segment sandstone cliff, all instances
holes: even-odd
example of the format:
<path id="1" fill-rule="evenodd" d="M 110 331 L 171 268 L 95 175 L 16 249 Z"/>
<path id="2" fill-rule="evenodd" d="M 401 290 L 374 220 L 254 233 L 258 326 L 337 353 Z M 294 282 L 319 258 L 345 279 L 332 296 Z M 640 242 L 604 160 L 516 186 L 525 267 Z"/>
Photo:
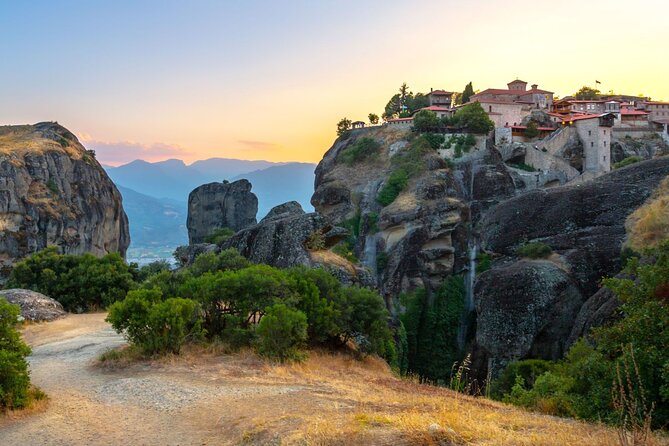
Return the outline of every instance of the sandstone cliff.
<path id="1" fill-rule="evenodd" d="M 71 132 L 56 123 L 45 122 L 33 125 L 11 126 L 0 126 L 0 275 L 6 275 L 16 261 L 49 245 L 57 245 L 63 253 L 73 254 L 92 253 L 96 255 L 118 252 L 124 256 L 129 244 L 128 220 L 122 206 L 122 199 L 117 189 L 95 158 L 94 153 L 85 149 Z"/>

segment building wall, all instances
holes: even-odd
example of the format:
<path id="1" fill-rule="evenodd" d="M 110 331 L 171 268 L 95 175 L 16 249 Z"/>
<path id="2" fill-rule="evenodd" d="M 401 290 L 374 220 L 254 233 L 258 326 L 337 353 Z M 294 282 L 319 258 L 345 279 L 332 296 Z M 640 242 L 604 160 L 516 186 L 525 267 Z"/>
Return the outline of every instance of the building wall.
<path id="1" fill-rule="evenodd" d="M 600 127 L 598 118 L 575 121 L 574 125 L 583 144 L 584 150 L 584 163 L 583 168 L 584 172 L 604 173 L 611 170 L 610 153 L 610 146 L 612 129 L 607 127 Z"/>
<path id="2" fill-rule="evenodd" d="M 669 104 L 646 104 L 646 111 L 650 112 L 649 119 L 652 120 L 662 120 L 669 119 Z"/>
<path id="3" fill-rule="evenodd" d="M 494 122 L 496 127 L 502 127 L 516 125 L 520 125 L 524 117 L 530 115 L 530 110 L 526 109 L 523 105 L 514 103 L 510 104 L 487 103 L 484 101 L 480 101 L 480 103 L 483 108 L 489 115 L 490 119 Z M 493 114 L 495 113 L 499 113 L 499 115 Z"/>

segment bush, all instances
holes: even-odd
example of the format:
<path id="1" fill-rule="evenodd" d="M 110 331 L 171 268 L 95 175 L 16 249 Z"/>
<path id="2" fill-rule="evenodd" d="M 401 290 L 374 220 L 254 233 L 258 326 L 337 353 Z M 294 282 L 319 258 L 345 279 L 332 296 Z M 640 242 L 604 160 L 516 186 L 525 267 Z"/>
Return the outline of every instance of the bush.
<path id="1" fill-rule="evenodd" d="M 207 243 L 219 245 L 227 240 L 235 234 L 235 232 L 232 228 L 224 227 L 215 229 L 212 233 L 204 237 L 203 242 Z"/>
<path id="2" fill-rule="evenodd" d="M 539 132 L 537 124 L 533 121 L 530 121 L 527 126 L 527 127 L 524 132 L 524 136 L 531 139 L 536 137 L 539 136 Z"/>
<path id="3" fill-rule="evenodd" d="M 129 290 L 135 287 L 132 271 L 119 254 L 113 253 L 100 258 L 87 254 L 79 256 L 58 254 L 56 247 L 49 247 L 17 263 L 10 275 L 6 286 L 12 288 L 25 288 L 45 294 L 61 303 L 66 310 L 80 312 L 105 308 L 113 302 L 123 299 Z"/>
<path id="4" fill-rule="evenodd" d="M 487 253 L 479 253 L 477 257 L 477 266 L 476 271 L 478 275 L 490 269 L 492 264 L 492 257 Z"/>
<path id="5" fill-rule="evenodd" d="M 644 159 L 638 156 L 630 156 L 618 162 L 613 164 L 613 169 L 617 169 L 633 164 L 637 163 L 643 160 Z"/>
<path id="6" fill-rule="evenodd" d="M 517 249 L 517 254 L 522 257 L 526 258 L 535 259 L 545 258 L 549 257 L 552 253 L 551 247 L 543 243 L 539 242 L 535 242 L 529 243 L 523 245 Z"/>
<path id="7" fill-rule="evenodd" d="M 499 376 L 491 385 L 491 395 L 493 398 L 500 399 L 505 395 L 510 394 L 514 386 L 520 384 L 525 389 L 531 389 L 539 376 L 555 368 L 555 364 L 549 361 L 534 359 L 530 359 L 510 363 Z"/>
<path id="8" fill-rule="evenodd" d="M 171 266 L 169 262 L 165 260 L 158 260 L 145 265 L 138 269 L 134 277 L 137 282 L 142 282 L 150 277 L 160 273 L 164 271 L 171 271 Z M 131 265 L 136 266 L 136 263 Z"/>
<path id="9" fill-rule="evenodd" d="M 28 404 L 30 395 L 30 381 L 27 362 L 25 358 L 31 353 L 30 349 L 22 340 L 16 326 L 20 312 L 18 306 L 10 304 L 4 299 L 0 297 L 0 409 L 12 409 L 23 408 Z"/>
<path id="10" fill-rule="evenodd" d="M 440 121 L 437 116 L 433 111 L 425 110 L 421 110 L 414 115 L 413 125 L 415 132 L 430 132 L 437 131 L 440 125 Z"/>
<path id="11" fill-rule="evenodd" d="M 256 330 L 257 336 L 257 348 L 259 353 L 264 356 L 277 359 L 283 362 L 290 359 L 295 360 L 302 359 L 298 349 L 303 345 L 307 338 L 307 318 L 305 314 L 298 310 L 292 309 L 283 304 L 276 304 L 265 309 L 265 315 L 260 322 Z"/>
<path id="12" fill-rule="evenodd" d="M 490 120 L 487 114 L 478 102 L 474 102 L 463 106 L 455 113 L 452 120 L 454 126 L 471 132 L 477 134 L 487 134 L 495 128 L 494 122 Z"/>
<path id="13" fill-rule="evenodd" d="M 422 135 L 421 134 L 421 138 L 425 139 L 429 144 L 432 149 L 439 149 L 442 143 L 443 144 L 445 139 L 444 135 L 440 134 L 431 133 L 427 133 Z"/>
<path id="14" fill-rule="evenodd" d="M 161 291 L 157 289 L 147 290 L 132 290 L 124 300 L 113 304 L 109 309 L 107 320 L 116 331 L 124 333 L 130 343 L 137 346 L 147 355 L 167 353 L 173 353 L 178 354 L 181 348 L 187 341 L 200 339 L 203 334 L 198 314 L 198 306 L 193 300 L 178 298 L 169 298 L 163 301 Z"/>
<path id="15" fill-rule="evenodd" d="M 398 169 L 393 171 L 388 179 L 384 184 L 377 197 L 377 202 L 384 206 L 384 207 L 390 205 L 404 189 L 407 186 L 409 177 L 404 169 Z"/>
<path id="16" fill-rule="evenodd" d="M 340 332 L 338 336 L 343 344 L 354 338 L 361 352 L 366 353 L 375 353 L 385 358 L 388 353 L 388 342 L 392 337 L 388 324 L 389 315 L 384 301 L 378 293 L 370 289 L 354 286 L 342 288 L 334 307 L 340 312 L 339 327 Z"/>
<path id="17" fill-rule="evenodd" d="M 508 163 L 509 166 L 518 169 L 523 170 L 529 172 L 535 172 L 536 170 L 537 169 L 533 166 L 525 163 Z"/>
<path id="18" fill-rule="evenodd" d="M 340 152 L 339 156 L 340 160 L 349 165 L 375 158 L 378 154 L 381 146 L 375 139 L 368 137 L 362 137 L 357 140 L 351 145 Z"/>

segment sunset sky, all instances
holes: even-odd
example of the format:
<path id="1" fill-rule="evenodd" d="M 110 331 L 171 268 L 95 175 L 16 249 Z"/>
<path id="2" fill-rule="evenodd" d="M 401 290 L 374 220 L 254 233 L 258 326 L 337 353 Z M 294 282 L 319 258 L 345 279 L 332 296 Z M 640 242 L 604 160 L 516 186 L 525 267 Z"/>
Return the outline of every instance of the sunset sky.
<path id="1" fill-rule="evenodd" d="M 503 87 L 509 80 L 520 78 L 563 96 L 599 79 L 602 91 L 649 95 L 655 99 L 669 99 L 669 0 L 566 0 L 541 2 L 534 0 L 387 0 L 351 1 L 347 0 L 129 1 L 0 1 L 0 124 L 14 124 L 56 120 L 77 134 L 87 147 L 96 149 L 100 162 L 117 165 L 137 158 L 153 161 L 177 157 L 188 162 L 211 157 L 318 162 L 334 140 L 336 122 L 342 117 L 364 120 L 369 112 L 381 113 L 385 104 L 403 81 L 415 92 L 429 91 L 430 87 L 460 92 L 470 80 L 476 89 Z"/>

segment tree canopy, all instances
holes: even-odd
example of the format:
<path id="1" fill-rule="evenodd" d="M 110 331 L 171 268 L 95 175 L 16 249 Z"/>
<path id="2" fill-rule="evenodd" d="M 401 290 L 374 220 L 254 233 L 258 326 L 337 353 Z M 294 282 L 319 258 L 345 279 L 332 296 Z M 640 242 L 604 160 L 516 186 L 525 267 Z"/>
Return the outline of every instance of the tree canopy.
<path id="1" fill-rule="evenodd" d="M 465 104 L 469 102 L 470 98 L 475 94 L 472 84 L 472 82 L 469 82 L 466 86 L 464 90 L 459 99 L 461 104 Z"/>
<path id="2" fill-rule="evenodd" d="M 586 86 L 583 86 L 579 91 L 574 94 L 574 97 L 578 100 L 596 100 L 600 98 L 600 90 Z"/>
<path id="3" fill-rule="evenodd" d="M 486 112 L 478 102 L 463 105 L 455 114 L 452 120 L 452 125 L 458 128 L 463 129 L 476 134 L 487 134 L 495 128 L 494 122 L 490 120 Z"/>

